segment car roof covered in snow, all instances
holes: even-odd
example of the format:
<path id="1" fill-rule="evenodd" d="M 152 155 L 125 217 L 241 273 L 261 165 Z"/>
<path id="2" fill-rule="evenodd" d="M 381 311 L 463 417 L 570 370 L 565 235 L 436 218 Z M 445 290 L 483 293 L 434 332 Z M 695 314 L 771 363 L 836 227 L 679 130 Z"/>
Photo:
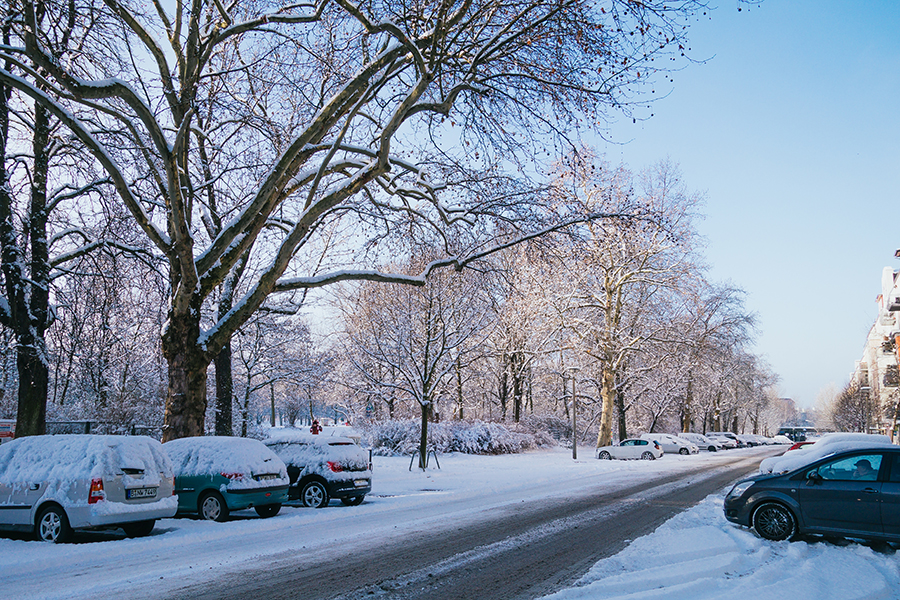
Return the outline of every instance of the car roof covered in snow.
<path id="1" fill-rule="evenodd" d="M 262 443 L 254 439 L 223 436 L 204 436 L 183 438 L 167 442 L 162 446 L 172 460 L 176 476 L 198 476 L 224 472 L 239 472 L 255 474 L 270 473 L 286 473 L 283 461 Z"/>
<path id="2" fill-rule="evenodd" d="M 46 435 L 17 438 L 0 446 L 0 483 L 11 484 L 24 482 L 67 481 L 120 474 L 123 468 L 143 470 L 148 473 L 162 473 L 166 476 L 171 476 L 173 471 L 171 463 L 157 440 L 144 436 L 86 435 Z"/>
<path id="3" fill-rule="evenodd" d="M 878 448 L 891 445 L 891 440 L 887 436 L 878 434 L 848 433 L 834 433 L 824 435 L 813 444 L 806 446 L 803 451 L 789 451 L 781 456 L 764 459 L 761 463 L 759 469 L 761 473 L 784 473 L 799 469 L 820 459 L 836 453 L 849 450 Z"/>

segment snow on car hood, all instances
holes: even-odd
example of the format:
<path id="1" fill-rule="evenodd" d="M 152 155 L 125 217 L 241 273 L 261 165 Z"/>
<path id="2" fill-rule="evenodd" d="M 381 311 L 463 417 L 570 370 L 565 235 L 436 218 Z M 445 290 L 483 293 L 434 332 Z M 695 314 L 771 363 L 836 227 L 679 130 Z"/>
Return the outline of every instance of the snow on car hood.
<path id="1" fill-rule="evenodd" d="M 807 446 L 801 450 L 790 451 L 781 456 L 764 459 L 760 464 L 759 473 L 783 473 L 799 469 L 820 459 L 840 451 L 863 449 L 887 445 L 891 445 L 891 439 L 884 435 L 878 435 L 858 433 L 836 433 L 824 435 L 813 444 Z"/>
<path id="2" fill-rule="evenodd" d="M 89 480 L 95 477 L 121 475 L 123 468 L 144 470 L 143 483 L 158 483 L 161 477 L 173 477 L 172 465 L 158 441 L 144 436 L 80 435 L 55 435 L 51 436 L 31 436 L 15 439 L 0 446 L 0 483 L 12 486 L 44 481 L 66 486 L 74 480 Z"/>
<path id="3" fill-rule="evenodd" d="M 274 453 L 262 443 L 253 439 L 222 436 L 209 436 L 185 438 L 169 441 L 162 446 L 173 462 L 176 477 L 187 476 L 208 476 L 227 473 L 241 473 L 245 476 L 228 484 L 227 489 L 245 489 L 285 485 L 290 485 L 284 462 Z M 277 474 L 277 479 L 255 480 L 253 476 Z"/>

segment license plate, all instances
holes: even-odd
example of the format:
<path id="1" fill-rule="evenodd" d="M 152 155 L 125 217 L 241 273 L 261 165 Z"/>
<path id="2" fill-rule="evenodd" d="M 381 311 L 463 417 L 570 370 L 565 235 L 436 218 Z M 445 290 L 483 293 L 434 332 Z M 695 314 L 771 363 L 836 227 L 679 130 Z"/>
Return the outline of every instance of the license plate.
<path id="1" fill-rule="evenodd" d="M 368 480 L 355 480 L 354 483 L 356 487 L 365 487 L 369 485 L 369 484 Z"/>
<path id="2" fill-rule="evenodd" d="M 278 479 L 279 476 L 276 474 L 262 474 L 264 475 L 260 475 L 256 476 L 257 481 L 265 481 Z"/>
<path id="3" fill-rule="evenodd" d="M 153 487 L 151 488 L 140 488 L 126 489 L 126 498 L 130 499 L 149 498 L 156 497 L 157 493 L 157 488 Z"/>

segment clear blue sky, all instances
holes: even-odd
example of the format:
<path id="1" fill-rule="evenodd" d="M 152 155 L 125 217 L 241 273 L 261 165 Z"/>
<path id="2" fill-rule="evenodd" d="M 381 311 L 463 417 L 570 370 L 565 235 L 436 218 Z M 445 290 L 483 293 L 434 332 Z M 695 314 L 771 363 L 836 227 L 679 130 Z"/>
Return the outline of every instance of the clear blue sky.
<path id="1" fill-rule="evenodd" d="M 706 193 L 705 219 L 700 225 L 713 280 L 729 280 L 748 292 L 747 306 L 759 316 L 760 331 L 756 349 L 781 377 L 780 394 L 794 398 L 802 406 L 812 406 L 819 391 L 830 383 L 843 386 L 860 355 L 873 319 L 883 266 L 900 267 L 893 255 L 900 243 L 900 1 L 770 0 L 750 7 L 726 0 L 692 25 L 691 44 L 693 59 L 710 58 L 705 64 L 693 64 L 674 74 L 674 83 L 656 89 L 672 92 L 652 105 L 653 118 L 633 124 L 630 120 L 612 126 L 610 136 L 623 145 L 597 142 L 610 161 L 623 162 L 635 170 L 667 157 L 680 165 L 687 187 Z"/>

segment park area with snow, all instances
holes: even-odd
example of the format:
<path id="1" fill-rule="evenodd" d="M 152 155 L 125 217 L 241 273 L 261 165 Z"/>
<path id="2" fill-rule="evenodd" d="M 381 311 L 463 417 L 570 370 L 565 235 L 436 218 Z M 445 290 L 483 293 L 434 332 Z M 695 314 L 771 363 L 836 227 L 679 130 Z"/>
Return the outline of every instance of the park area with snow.
<path id="1" fill-rule="evenodd" d="M 363 553 L 374 545 L 391 543 L 415 533 L 475 522 L 497 509 L 524 502 L 600 489 L 609 491 L 677 472 L 687 473 L 700 464 L 725 469 L 736 456 L 772 456 L 773 448 L 759 448 L 686 456 L 667 455 L 657 461 L 603 461 L 594 459 L 590 448 L 579 448 L 579 460 L 572 460 L 571 450 L 559 448 L 502 456 L 439 455 L 440 469 L 432 458 L 427 470 L 410 469 L 410 457 L 374 457 L 373 492 L 361 506 L 345 507 L 336 502 L 320 511 L 286 504 L 278 516 L 261 520 L 251 511 L 236 512 L 231 522 L 217 523 L 188 518 L 162 519 L 148 538 L 127 539 L 114 533 L 85 533 L 74 544 L 53 545 L 11 535 L 0 536 L 0 580 L 5 598 L 55 599 L 132 595 L 138 590 L 143 598 L 173 598 L 182 587 L 249 569 L 264 572 L 271 557 L 294 553 L 312 554 L 326 562 L 351 547 Z M 897 598 L 900 587 L 900 559 L 893 546 L 811 538 L 793 542 L 767 542 L 750 530 L 726 522 L 721 510 L 726 489 L 721 490 L 660 526 L 654 533 L 634 540 L 621 552 L 598 562 L 576 585 L 549 596 L 555 600 L 632 599 L 700 600 L 718 598 L 863 600 Z M 676 485 L 690 485 L 689 477 Z"/>

